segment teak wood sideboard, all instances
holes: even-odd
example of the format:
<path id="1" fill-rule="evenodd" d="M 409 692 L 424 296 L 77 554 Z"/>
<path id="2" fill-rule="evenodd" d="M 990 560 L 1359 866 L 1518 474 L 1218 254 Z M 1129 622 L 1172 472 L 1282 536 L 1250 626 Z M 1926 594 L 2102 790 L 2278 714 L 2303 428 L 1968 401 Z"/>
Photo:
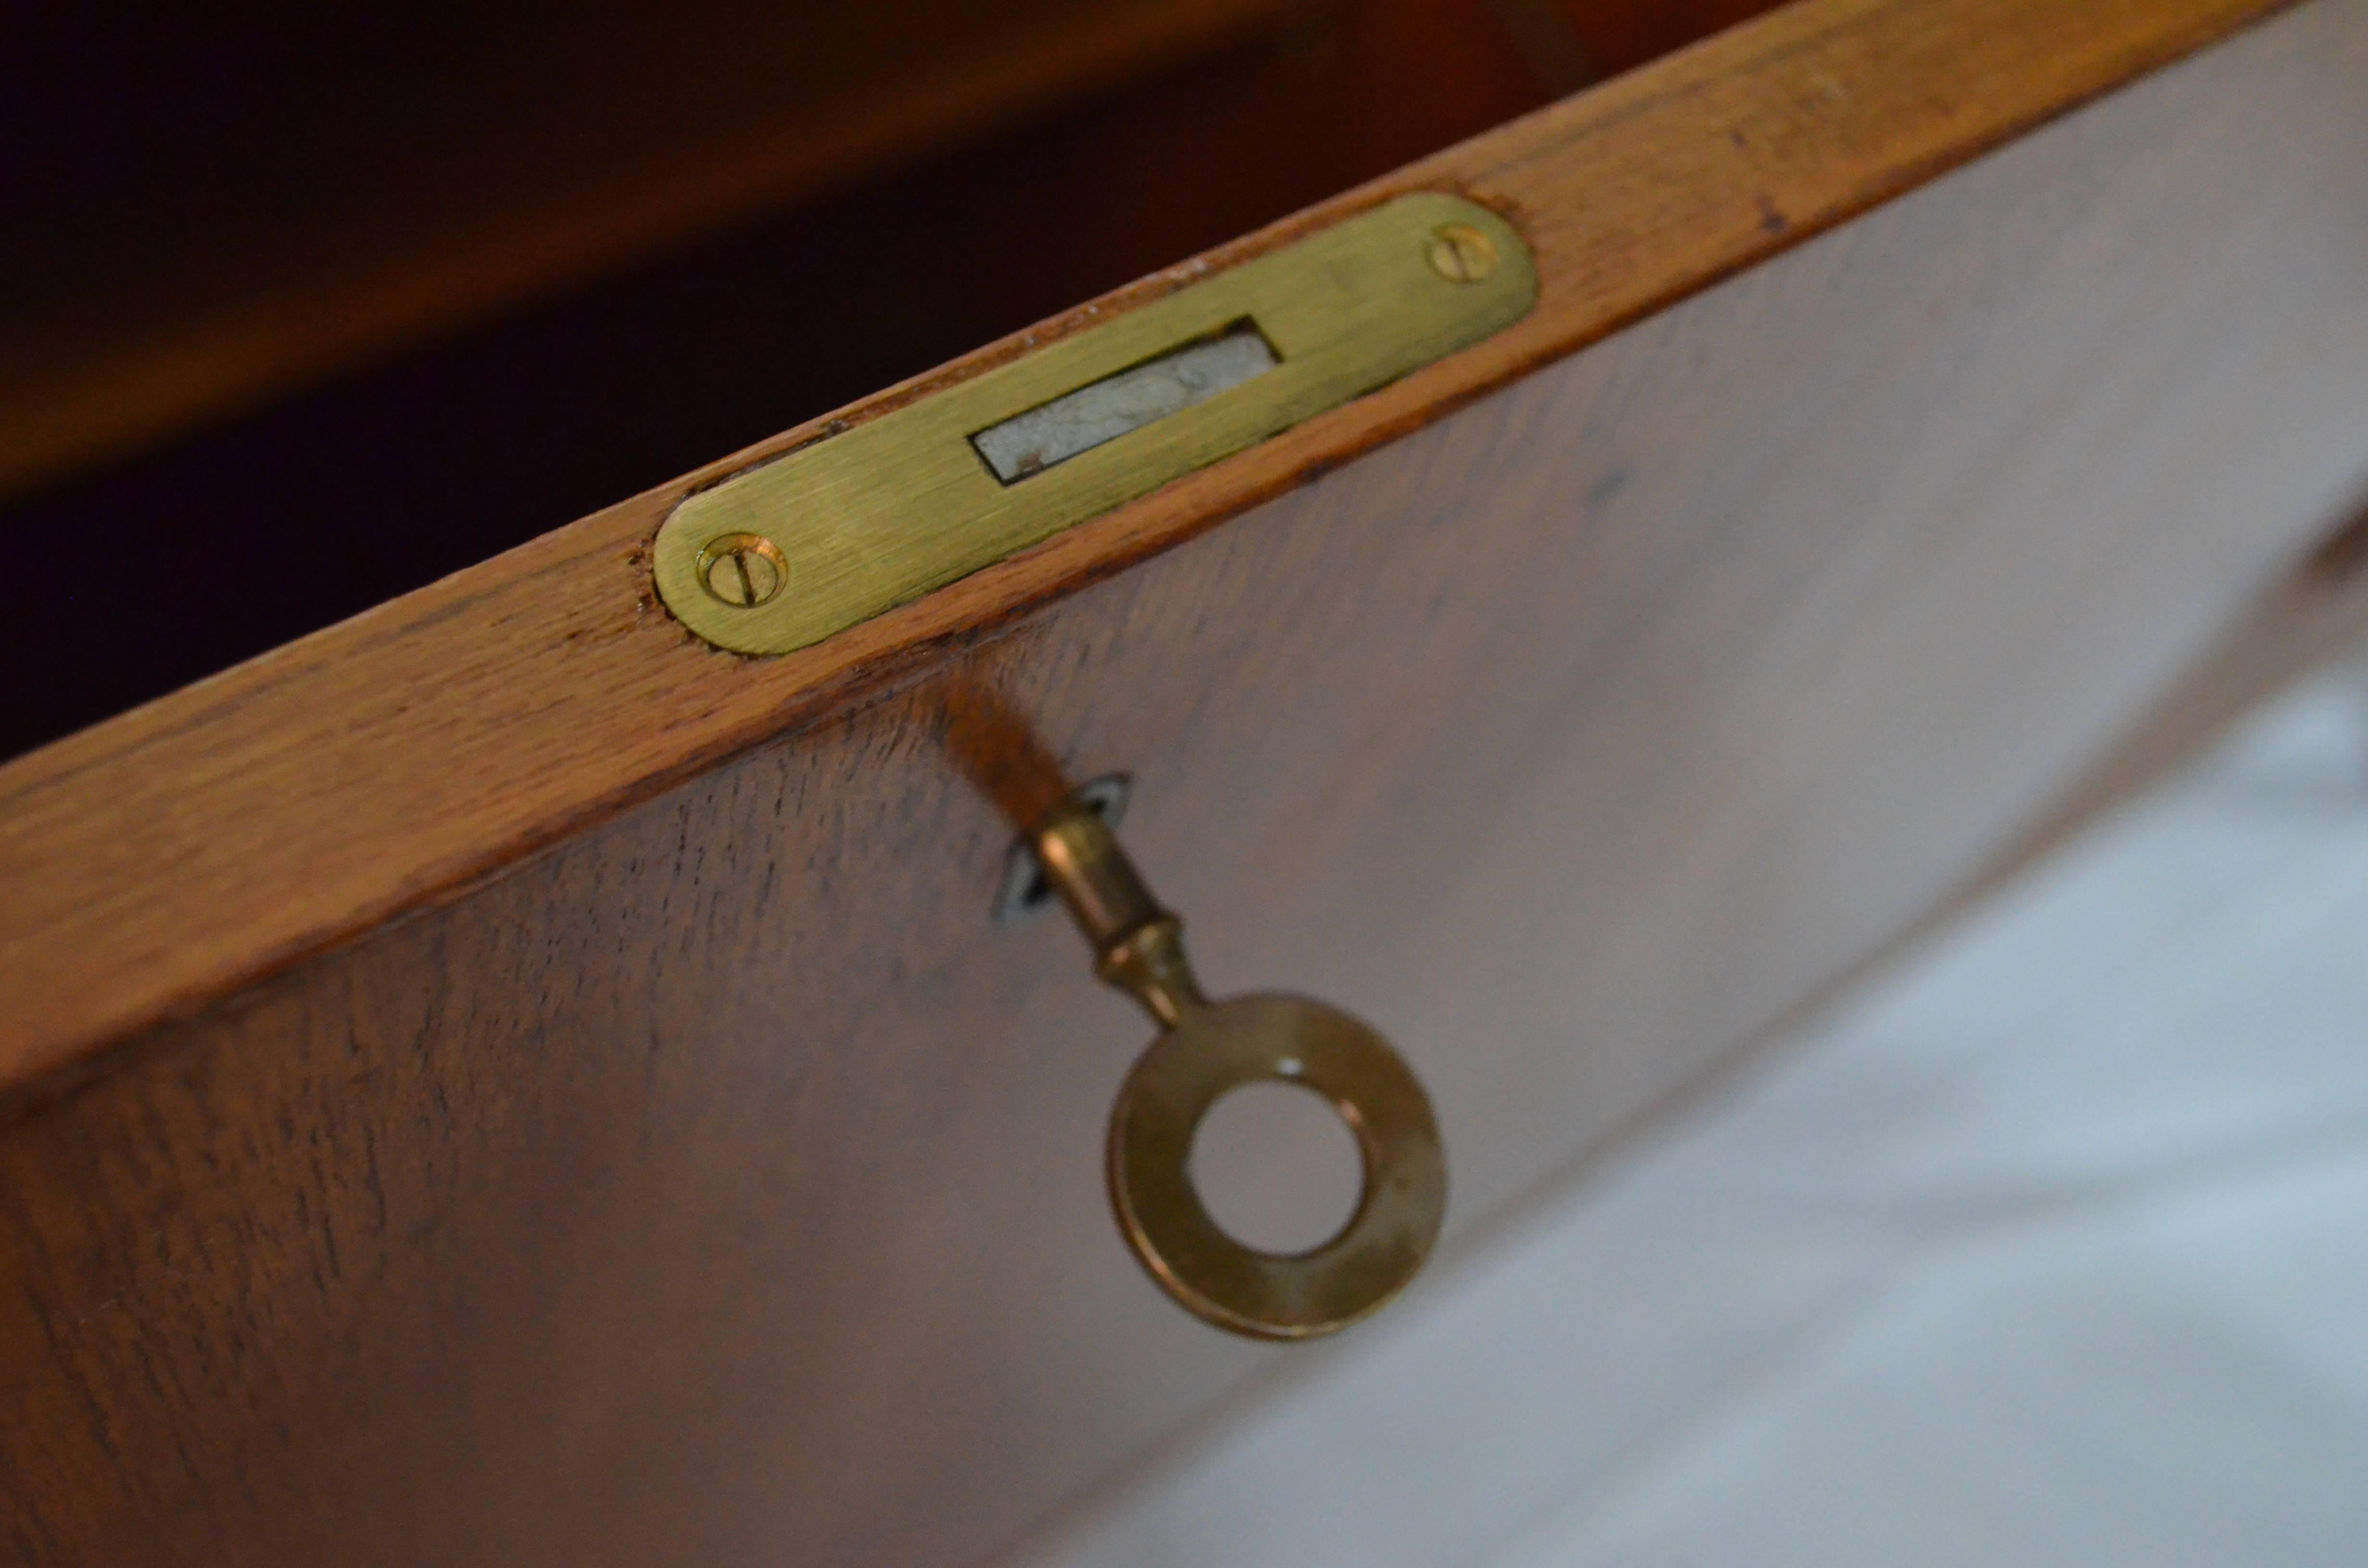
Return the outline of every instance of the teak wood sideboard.
<path id="1" fill-rule="evenodd" d="M 1019 833 L 1086 779 L 1126 777 L 1125 846 L 1176 910 L 1212 990 L 1307 992 L 1378 1024 L 1428 1086 L 1452 1172 L 1439 1272 L 1541 1185 L 1585 1165 L 1881 957 L 2028 845 L 2368 494 L 2368 0 L 1804 0 L 0 768 L 0 1551 L 34 1563 L 979 1562 L 1292 1358 L 1330 1352 L 1228 1337 L 1175 1309 L 1114 1233 L 1101 1169 L 1104 1119 L 1148 1031 L 1059 922 L 992 918 Z M 720 652 L 669 608 L 653 564 L 677 509 L 1421 193 L 1449 196 L 1505 226 L 1535 270 L 1534 300 L 1478 338 L 776 655 Z"/>

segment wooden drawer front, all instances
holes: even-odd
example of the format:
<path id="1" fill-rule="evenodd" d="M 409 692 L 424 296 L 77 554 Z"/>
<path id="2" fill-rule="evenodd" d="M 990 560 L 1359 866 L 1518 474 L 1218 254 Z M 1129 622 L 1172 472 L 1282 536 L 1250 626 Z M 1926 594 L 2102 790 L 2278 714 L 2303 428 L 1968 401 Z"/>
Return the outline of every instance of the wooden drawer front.
<path id="1" fill-rule="evenodd" d="M 1098 1172 L 1103 1116 L 1144 1030 L 1057 921 L 998 928 L 987 917 L 1016 816 L 1046 803 L 1022 732 L 1073 777 L 1130 772 L 1129 846 L 1178 909 L 1213 988 L 1307 990 L 1386 1028 L 1431 1085 L 1452 1163 L 1447 1268 L 1489 1220 L 1848 976 L 2004 847 L 2368 475 L 2368 4 L 2319 0 L 2175 66 L 1120 573 L 922 645 L 776 738 L 579 824 L 498 870 L 144 1034 L 59 1092 L 23 1096 L 0 1147 L 0 1341 L 7 1355 L 0 1507 L 20 1557 L 71 1562 L 973 1562 L 1111 1468 L 1291 1355 L 1215 1335 L 1158 1298 L 1113 1235 Z M 659 657 L 720 659 L 678 637 Z"/>

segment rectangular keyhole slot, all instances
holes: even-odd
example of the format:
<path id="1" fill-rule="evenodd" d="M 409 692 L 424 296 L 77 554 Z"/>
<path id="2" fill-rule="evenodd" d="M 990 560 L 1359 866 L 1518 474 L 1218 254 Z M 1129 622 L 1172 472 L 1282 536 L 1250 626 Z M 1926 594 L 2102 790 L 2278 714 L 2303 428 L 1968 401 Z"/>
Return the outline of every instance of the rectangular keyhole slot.
<path id="1" fill-rule="evenodd" d="M 971 435 L 970 441 L 1002 484 L 1009 485 L 1247 381 L 1280 364 L 1279 357 L 1253 321 L 1245 318 Z"/>

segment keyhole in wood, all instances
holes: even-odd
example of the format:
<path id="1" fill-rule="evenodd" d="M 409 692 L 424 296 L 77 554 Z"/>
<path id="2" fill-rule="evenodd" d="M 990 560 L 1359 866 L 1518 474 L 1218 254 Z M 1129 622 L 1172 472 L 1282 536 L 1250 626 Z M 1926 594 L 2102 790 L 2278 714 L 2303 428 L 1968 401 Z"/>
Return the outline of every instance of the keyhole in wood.
<path id="1" fill-rule="evenodd" d="M 1195 1134 L 1189 1166 L 1192 1185 L 1211 1217 L 1232 1239 L 1254 1250 L 1284 1256 L 1313 1251 L 1338 1236 L 1354 1215 L 1365 1184 L 1363 1159 L 1356 1137 L 1327 1099 L 1303 1085 L 1278 1081 L 1246 1084 L 1224 1094 L 1209 1108 Z"/>

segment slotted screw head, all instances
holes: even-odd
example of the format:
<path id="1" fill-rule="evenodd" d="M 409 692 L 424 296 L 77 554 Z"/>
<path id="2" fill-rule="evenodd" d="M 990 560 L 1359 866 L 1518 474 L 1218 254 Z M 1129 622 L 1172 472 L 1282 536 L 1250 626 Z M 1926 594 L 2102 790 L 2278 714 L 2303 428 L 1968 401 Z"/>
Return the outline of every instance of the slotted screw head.
<path id="1" fill-rule="evenodd" d="M 1467 224 L 1447 224 L 1433 230 L 1428 254 L 1430 266 L 1442 277 L 1458 283 L 1478 282 L 1489 276 L 1498 265 L 1498 250 L 1493 239 L 1484 232 Z"/>
<path id="2" fill-rule="evenodd" d="M 702 548 L 697 564 L 698 577 L 710 595 L 719 602 L 736 608 L 752 608 L 772 599 L 785 585 L 789 574 L 785 559 L 772 541 L 755 534 L 734 533 L 719 536 Z"/>

